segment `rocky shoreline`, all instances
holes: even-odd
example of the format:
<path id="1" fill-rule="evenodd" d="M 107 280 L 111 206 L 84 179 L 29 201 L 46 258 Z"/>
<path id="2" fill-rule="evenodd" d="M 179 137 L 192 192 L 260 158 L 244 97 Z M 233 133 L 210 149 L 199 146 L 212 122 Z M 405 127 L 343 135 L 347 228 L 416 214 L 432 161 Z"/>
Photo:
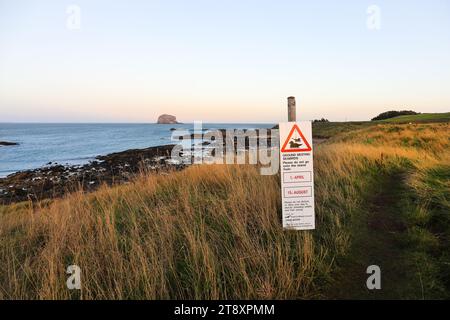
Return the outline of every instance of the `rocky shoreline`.
<path id="1" fill-rule="evenodd" d="M 109 185 L 126 183 L 142 171 L 160 173 L 184 168 L 183 164 L 171 163 L 170 158 L 170 153 L 174 145 L 168 145 L 139 149 L 133 149 L 98 157 L 94 160 L 84 165 L 62 165 L 55 163 L 50 163 L 45 167 L 29 170 L 21 171 L 0 179 L 0 204 L 9 204 L 24 201 L 35 201 L 50 198 L 60 197 L 69 192 L 80 189 L 87 191 L 92 191 L 98 188 L 101 184 L 105 183 Z"/>
<path id="2" fill-rule="evenodd" d="M 157 174 L 166 174 L 170 171 L 182 170 L 187 165 L 171 159 L 171 151 L 175 145 L 158 146 L 141 149 L 132 149 L 97 157 L 86 165 L 63 165 L 51 162 L 40 168 L 16 172 L 4 178 L 0 178 L 0 205 L 9 204 L 24 201 L 37 201 L 45 199 L 60 197 L 67 193 L 80 189 L 87 192 L 95 190 L 103 184 L 111 185 L 127 183 L 142 172 L 149 172 Z M 200 144 L 203 151 L 214 145 L 214 140 L 209 142 L 205 141 Z M 203 133 L 198 135 L 192 134 L 182 139 L 196 139 L 203 138 Z M 272 145 L 271 133 L 269 129 L 268 145 Z M 196 157 L 193 153 L 181 155 L 183 157 Z M 249 141 L 248 136 L 245 140 L 245 148 L 249 148 Z M 227 130 L 219 129 L 225 139 Z M 259 130 L 255 131 L 259 137 Z"/>

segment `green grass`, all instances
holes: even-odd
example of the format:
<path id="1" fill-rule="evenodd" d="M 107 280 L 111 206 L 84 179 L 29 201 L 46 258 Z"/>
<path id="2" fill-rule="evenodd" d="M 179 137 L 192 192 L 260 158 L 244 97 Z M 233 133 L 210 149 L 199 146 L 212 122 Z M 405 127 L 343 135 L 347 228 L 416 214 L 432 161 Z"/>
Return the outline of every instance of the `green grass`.
<path id="1" fill-rule="evenodd" d="M 424 113 L 416 115 L 408 115 L 400 116 L 384 120 L 378 121 L 375 122 L 379 122 L 399 123 L 420 122 L 445 122 L 450 121 L 450 112 L 446 112 L 448 113 Z"/>
<path id="2" fill-rule="evenodd" d="M 331 286 L 324 289 L 324 296 L 334 298 L 363 299 L 450 299 L 450 170 L 448 154 L 450 140 L 448 123 L 394 124 L 375 122 L 375 126 L 367 126 L 355 131 L 347 131 L 335 136 L 326 143 L 332 145 L 352 145 L 365 151 L 367 157 L 370 149 L 382 156 L 376 167 L 369 166 L 373 171 L 366 172 L 361 180 L 369 181 L 367 188 L 361 195 L 365 195 L 363 210 L 352 216 L 351 222 L 346 225 L 352 244 L 346 254 L 338 257 L 336 270 L 332 275 Z M 379 265 L 382 271 L 382 291 L 368 291 L 362 284 L 364 280 L 364 269 L 371 264 Z"/>
<path id="3" fill-rule="evenodd" d="M 439 165 L 413 174 L 408 183 L 409 192 L 404 195 L 405 203 L 409 203 L 410 211 L 407 206 L 403 207 L 403 215 L 408 226 L 407 232 L 403 235 L 402 240 L 406 247 L 405 254 L 417 267 L 415 272 L 423 278 L 425 298 L 450 298 L 450 165 Z"/>
<path id="4" fill-rule="evenodd" d="M 345 133 L 354 132 L 360 129 L 369 128 L 375 125 L 379 125 L 385 123 L 398 123 L 396 124 L 408 123 L 449 122 L 450 120 L 450 112 L 446 113 L 424 113 L 416 115 L 412 115 L 400 116 L 389 119 L 378 121 L 362 121 L 340 122 L 319 122 L 313 123 L 313 136 L 316 138 L 329 138 L 334 136 L 338 136 Z M 403 127 L 391 127 L 387 129 L 389 133 L 396 132 L 403 130 Z"/>
<path id="5" fill-rule="evenodd" d="M 354 121 L 356 122 L 321 122 L 313 123 L 313 136 L 316 138 L 329 138 L 344 133 L 353 131 L 364 128 L 369 127 L 375 124 L 375 123 L 367 121 L 358 121 L 360 122 Z"/>

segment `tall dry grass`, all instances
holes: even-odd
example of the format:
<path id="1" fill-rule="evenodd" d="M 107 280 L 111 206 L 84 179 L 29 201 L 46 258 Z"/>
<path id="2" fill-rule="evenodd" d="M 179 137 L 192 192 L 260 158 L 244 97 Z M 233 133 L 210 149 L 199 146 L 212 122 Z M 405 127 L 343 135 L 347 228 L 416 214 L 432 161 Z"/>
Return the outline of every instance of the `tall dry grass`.
<path id="1" fill-rule="evenodd" d="M 92 194 L 74 193 L 63 199 L 32 204 L 27 202 L 0 208 L 0 299 L 236 299 L 256 298 L 260 299 L 309 298 L 319 296 L 320 285 L 330 277 L 335 257 L 346 253 L 351 237 L 347 227 L 352 217 L 364 207 L 364 194 L 371 181 L 370 174 L 388 164 L 402 166 L 404 158 L 419 162 L 428 159 L 416 148 L 367 144 L 357 141 L 342 141 L 318 146 L 314 157 L 317 230 L 313 231 L 295 232 L 282 230 L 279 176 L 261 176 L 256 167 L 216 165 L 193 166 L 183 171 L 165 176 L 143 175 L 130 184 L 114 187 L 103 187 Z M 66 267 L 74 263 L 82 268 L 82 289 L 78 291 L 66 289 Z M 440 161 L 435 154 L 428 161 Z"/>
<path id="2" fill-rule="evenodd" d="M 427 124 L 407 124 L 403 125 L 389 124 L 380 124 L 376 126 L 372 126 L 357 130 L 352 131 L 339 135 L 332 140 L 335 142 L 341 142 L 353 144 L 360 144 L 364 146 L 371 146 L 400 150 L 416 151 L 432 157 L 442 158 L 441 156 L 448 156 L 448 152 L 450 133 L 450 122 Z"/>
<path id="3" fill-rule="evenodd" d="M 347 237 L 340 227 L 342 220 L 355 203 L 351 201 L 329 213 L 320 203 L 330 201 L 342 203 L 341 197 L 353 198 L 351 184 L 347 189 L 336 186 L 333 195 L 329 184 L 319 181 L 319 188 L 327 188 L 326 192 L 318 192 L 318 233 L 282 231 L 281 222 L 279 176 L 261 176 L 256 168 L 248 166 L 193 166 L 184 171 L 166 176 L 142 176 L 131 184 L 113 188 L 105 187 L 92 194 L 75 193 L 64 199 L 33 207 L 29 204 L 14 205 L 6 208 L 0 218 L 0 234 L 1 238 L 0 261 L 2 268 L 0 275 L 1 298 L 65 299 L 70 298 L 96 299 L 221 298 L 307 298 L 315 295 L 314 281 L 328 273 L 335 253 L 345 249 Z M 80 293 L 67 290 L 65 269 L 73 263 L 82 268 L 82 289 Z M 326 163 L 334 163 L 337 169 L 344 164 L 330 159 Z M 326 171 L 324 167 L 317 165 L 318 171 Z"/>

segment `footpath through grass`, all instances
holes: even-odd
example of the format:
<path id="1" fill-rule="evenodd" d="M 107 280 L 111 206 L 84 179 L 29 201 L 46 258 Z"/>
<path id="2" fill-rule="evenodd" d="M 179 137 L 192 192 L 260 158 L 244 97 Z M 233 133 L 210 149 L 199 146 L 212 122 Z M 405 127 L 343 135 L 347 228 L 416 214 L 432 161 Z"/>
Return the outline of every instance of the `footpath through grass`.
<path id="1" fill-rule="evenodd" d="M 364 204 L 358 214 L 352 216 L 352 222 L 348 225 L 351 245 L 347 253 L 338 258 L 335 272 L 331 273 L 331 280 L 322 292 L 325 298 L 347 299 L 450 299 L 450 167 L 448 163 L 448 132 L 438 131 L 440 135 L 432 135 L 433 130 L 440 128 L 448 128 L 448 123 L 438 125 L 390 126 L 352 132 L 340 137 L 341 141 L 360 141 L 365 145 L 375 147 L 385 144 L 392 146 L 398 145 L 399 157 L 394 161 L 386 161 L 393 149 L 385 148 L 386 155 L 370 170 L 366 173 L 367 187 Z M 381 269 L 381 290 L 367 290 L 366 281 L 369 276 L 365 271 L 369 265 L 378 265 Z"/>
<path id="2" fill-rule="evenodd" d="M 408 174 L 405 170 L 396 169 L 392 172 L 383 174 L 378 180 L 379 184 L 374 184 L 373 192 L 368 198 L 366 210 L 357 215 L 351 226 L 352 245 L 348 253 L 338 260 L 338 269 L 332 276 L 332 280 L 329 287 L 324 290 L 324 297 L 338 299 L 425 299 L 448 298 L 450 291 L 448 284 L 448 240 L 441 242 L 437 239 L 438 234 L 434 233 L 426 224 L 421 223 L 417 224 L 418 215 L 434 215 L 431 211 L 424 212 L 425 208 L 410 201 L 415 197 L 406 182 Z M 369 290 L 366 285 L 366 281 L 369 276 L 366 272 L 369 265 L 378 265 L 381 270 L 381 290 Z M 449 233 L 448 226 L 445 232 Z"/>

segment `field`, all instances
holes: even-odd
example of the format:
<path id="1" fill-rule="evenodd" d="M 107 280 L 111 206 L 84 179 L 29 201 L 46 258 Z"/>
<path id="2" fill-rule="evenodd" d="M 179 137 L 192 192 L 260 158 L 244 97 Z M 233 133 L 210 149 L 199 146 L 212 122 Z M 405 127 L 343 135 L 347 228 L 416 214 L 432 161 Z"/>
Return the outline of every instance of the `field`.
<path id="1" fill-rule="evenodd" d="M 449 122 L 403 124 L 376 122 L 370 123 L 321 124 L 314 127 L 316 136 L 332 137 L 314 148 L 317 230 L 297 232 L 281 230 L 280 176 L 262 176 L 254 166 L 199 165 L 163 176 L 144 173 L 132 183 L 111 188 L 106 186 L 92 193 L 75 192 L 62 199 L 31 203 L 26 202 L 0 207 L 0 298 L 5 299 L 232 299 L 308 299 L 347 298 L 450 299 L 450 126 Z M 382 290 L 368 291 L 365 287 L 367 265 L 378 264 L 382 272 Z M 72 264 L 80 265 L 82 272 L 82 290 L 66 289 L 66 267 Z"/>
<path id="2" fill-rule="evenodd" d="M 340 122 L 317 122 L 313 124 L 314 128 L 313 134 L 318 138 L 328 138 L 335 135 L 351 131 L 355 131 L 360 129 L 369 127 L 380 124 L 391 123 L 402 124 L 411 123 L 441 123 L 450 122 L 450 112 L 446 113 L 426 113 L 415 115 L 401 116 L 379 121 L 362 121 Z"/>
<path id="3" fill-rule="evenodd" d="M 399 123 L 420 122 L 435 122 L 450 121 L 450 113 L 421 113 L 423 114 L 413 115 L 407 115 L 395 117 L 390 119 L 382 120 L 384 122 Z"/>

